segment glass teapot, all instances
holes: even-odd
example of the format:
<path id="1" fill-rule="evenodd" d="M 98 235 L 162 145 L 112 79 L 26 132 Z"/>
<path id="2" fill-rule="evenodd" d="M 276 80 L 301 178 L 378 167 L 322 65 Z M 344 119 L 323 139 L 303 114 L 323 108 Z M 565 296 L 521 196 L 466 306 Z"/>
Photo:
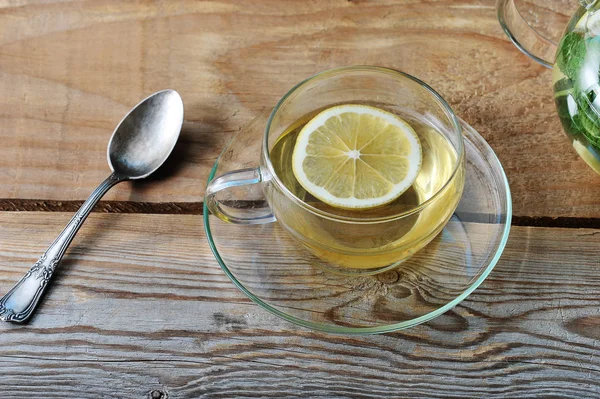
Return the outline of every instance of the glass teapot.
<path id="1" fill-rule="evenodd" d="M 497 4 L 498 18 L 504 30 L 515 45 L 524 53 L 539 63 L 549 68 L 553 68 L 553 88 L 556 107 L 565 132 L 572 142 L 574 148 L 585 162 L 600 175 L 600 0 L 579 0 L 580 6 L 571 18 L 558 44 L 548 38 L 524 19 L 514 0 L 498 0 Z"/>

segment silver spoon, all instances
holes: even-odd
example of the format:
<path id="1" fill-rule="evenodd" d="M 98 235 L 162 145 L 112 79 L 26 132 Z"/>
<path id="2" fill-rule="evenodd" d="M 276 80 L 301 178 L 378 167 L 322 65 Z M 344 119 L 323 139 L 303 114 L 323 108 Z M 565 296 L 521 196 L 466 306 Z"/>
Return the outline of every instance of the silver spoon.
<path id="1" fill-rule="evenodd" d="M 183 122 L 183 103 L 178 93 L 173 90 L 164 90 L 153 94 L 139 103 L 123 118 L 115 130 L 108 144 L 107 155 L 109 165 L 113 173 L 95 189 L 56 239 L 41 257 L 22 278 L 0 301 L 0 321 L 23 322 L 31 316 L 43 293 L 47 287 L 57 265 L 61 260 L 66 250 L 81 226 L 95 205 L 106 192 L 119 182 L 145 178 L 158 169 L 169 156 L 177 141 Z"/>

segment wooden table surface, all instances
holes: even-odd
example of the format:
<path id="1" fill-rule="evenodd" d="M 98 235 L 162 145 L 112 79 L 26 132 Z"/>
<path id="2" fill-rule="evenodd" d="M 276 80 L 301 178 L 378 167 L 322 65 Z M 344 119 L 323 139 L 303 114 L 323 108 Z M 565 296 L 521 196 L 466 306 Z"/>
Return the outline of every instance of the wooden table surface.
<path id="1" fill-rule="evenodd" d="M 0 292 L 5 292 L 26 271 L 58 233 L 81 202 L 107 174 L 105 148 L 114 127 L 129 108 L 150 93 L 163 88 L 178 89 L 184 100 L 186 117 L 180 141 L 166 169 L 149 182 L 118 185 L 95 210 L 69 250 L 42 305 L 29 325 L 0 324 L 0 385 L 3 398 L 213 398 L 258 397 L 386 398 L 543 397 L 600 398 L 600 179 L 579 159 L 563 135 L 551 98 L 551 72 L 525 58 L 507 39 L 496 20 L 494 0 L 290 0 L 140 1 L 0 0 Z M 201 218 L 202 199 L 209 170 L 226 142 L 259 111 L 272 106 L 297 81 L 328 68 L 354 64 L 373 64 L 401 69 L 429 83 L 443 95 L 458 114 L 480 132 L 497 153 L 508 175 L 514 199 L 513 226 L 506 250 L 490 277 L 467 299 L 440 318 L 405 331 L 375 336 L 331 335 L 297 327 L 262 310 L 239 292 L 222 272 L 208 248 Z M 572 10 L 547 7 L 544 11 L 565 20 Z"/>

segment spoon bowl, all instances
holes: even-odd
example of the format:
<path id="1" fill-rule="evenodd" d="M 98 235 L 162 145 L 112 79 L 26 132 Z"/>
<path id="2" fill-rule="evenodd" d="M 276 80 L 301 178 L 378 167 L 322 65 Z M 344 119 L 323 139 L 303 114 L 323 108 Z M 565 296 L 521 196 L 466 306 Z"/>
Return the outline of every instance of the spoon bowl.
<path id="1" fill-rule="evenodd" d="M 164 90 L 156 93 L 137 104 L 122 120 L 116 128 L 108 144 L 107 153 L 108 162 L 114 173 L 123 178 L 131 180 L 145 178 L 157 170 L 165 161 L 172 151 L 178 139 L 183 121 L 184 112 L 182 99 L 175 90 Z"/>

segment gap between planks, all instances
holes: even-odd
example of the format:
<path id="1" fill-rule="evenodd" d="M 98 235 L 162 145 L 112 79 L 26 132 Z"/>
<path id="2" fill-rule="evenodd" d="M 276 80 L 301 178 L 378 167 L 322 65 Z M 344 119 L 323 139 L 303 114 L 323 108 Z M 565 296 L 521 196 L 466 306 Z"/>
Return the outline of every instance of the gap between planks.
<path id="1" fill-rule="evenodd" d="M 124 213 L 157 214 L 196 215 L 203 215 L 203 202 L 160 202 L 108 201 L 100 201 L 92 211 L 98 213 Z M 84 201 L 78 200 L 59 201 L 53 200 L 15 199 L 0 199 L 0 212 L 76 212 Z M 579 217 L 519 216 L 512 216 L 512 226 L 568 228 L 581 228 L 600 229 L 600 218 Z"/>

